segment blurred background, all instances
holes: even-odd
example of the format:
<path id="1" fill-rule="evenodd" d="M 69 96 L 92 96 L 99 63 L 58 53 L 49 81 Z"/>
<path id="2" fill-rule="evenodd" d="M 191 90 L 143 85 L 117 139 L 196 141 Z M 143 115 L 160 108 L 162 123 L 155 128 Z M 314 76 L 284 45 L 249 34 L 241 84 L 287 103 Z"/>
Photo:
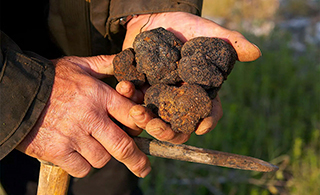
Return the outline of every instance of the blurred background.
<path id="1" fill-rule="evenodd" d="M 266 195 L 270 194 L 291 195 L 320 195 L 320 0 L 204 0 L 203 17 L 210 19 L 227 28 L 241 32 L 248 39 L 260 47 L 263 56 L 254 62 L 246 63 L 237 63 L 233 71 L 219 93 L 225 114 L 215 129 L 207 135 L 201 136 L 192 135 L 187 144 L 200 147 L 251 156 L 268 161 L 279 166 L 279 171 L 272 173 L 261 173 L 224 168 L 150 157 L 153 169 L 150 175 L 140 181 L 144 194 L 163 195 L 208 195 Z"/>

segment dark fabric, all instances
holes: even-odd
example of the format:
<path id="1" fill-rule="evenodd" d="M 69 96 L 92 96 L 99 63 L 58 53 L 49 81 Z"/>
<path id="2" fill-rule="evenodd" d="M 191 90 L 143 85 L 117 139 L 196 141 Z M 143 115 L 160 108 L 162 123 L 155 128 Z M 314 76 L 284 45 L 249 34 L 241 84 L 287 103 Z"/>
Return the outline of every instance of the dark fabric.
<path id="1" fill-rule="evenodd" d="M 37 186 L 39 174 L 40 164 L 38 160 L 30 157 L 14 149 L 10 154 L 0 161 L 0 181 L 4 189 L 8 195 L 35 195 L 37 190 Z"/>
<path id="2" fill-rule="evenodd" d="M 142 194 L 138 186 L 138 178 L 131 173 L 125 166 L 114 159 L 110 159 L 112 160 L 105 166 L 101 169 L 94 169 L 84 178 L 79 179 L 74 177 L 71 183 L 69 193 L 71 195 L 88 195 L 92 194 L 97 195 L 138 195 Z"/>
<path id="3" fill-rule="evenodd" d="M 125 34 L 125 29 L 119 23 L 119 17 L 133 14 L 156 13 L 166 11 L 182 11 L 200 15 L 202 0 L 186 0 L 182 1 L 170 0 L 95 0 L 88 1 L 82 0 L 39 0 L 27 1 L 19 0 L 15 1 L 1 0 L 0 10 L 1 18 L 1 30 L 8 35 L 11 39 L 1 33 L 0 70 L 0 160 L 0 182 L 8 194 L 12 195 L 35 194 L 38 180 L 39 164 L 37 160 L 17 151 L 12 151 L 16 146 L 27 134 L 35 123 L 49 98 L 54 79 L 54 68 L 48 59 L 58 58 L 63 55 L 69 55 L 88 56 L 102 54 L 112 54 L 120 51 Z M 113 159 L 106 166 L 99 170 L 93 170 L 89 175 L 82 179 L 72 178 L 69 193 L 73 195 L 90 194 L 108 194 L 112 195 L 141 194 L 138 185 L 138 179 L 122 164 Z M 28 50 L 36 53 L 26 52 Z"/>
<path id="4" fill-rule="evenodd" d="M 203 1 L 201 0 L 142 0 L 129 0 L 131 1 L 123 0 L 119 0 L 117 1 L 111 1 L 110 6 L 110 11 L 108 20 L 106 24 L 106 35 L 108 35 L 111 40 L 117 39 L 119 33 L 123 32 L 123 28 L 119 24 L 119 18 L 130 15 L 137 14 L 162 13 L 160 12 L 176 12 L 178 11 L 191 13 L 197 15 L 201 16 L 202 5 Z M 103 29 L 100 25 L 97 29 Z"/>
<path id="5" fill-rule="evenodd" d="M 68 192 L 68 195 L 141 195 L 142 193 L 138 186 L 138 180 L 124 165 L 113 159 L 101 169 L 92 169 L 88 176 L 80 179 L 76 178 L 71 178 L 70 185 Z M 40 164 L 37 159 L 31 158 L 18 151 L 15 150 L 0 161 L 0 181 L 8 195 L 36 195 Z"/>
<path id="6" fill-rule="evenodd" d="M 15 148 L 33 127 L 46 104 L 51 92 L 54 79 L 54 68 L 51 62 L 43 59 L 38 55 L 31 53 L 28 55 L 24 54 L 5 34 L 1 32 L 1 47 L 2 59 L 0 79 L 0 105 L 1 109 L 0 114 L 0 159 L 1 159 Z"/>
<path id="7" fill-rule="evenodd" d="M 66 55 L 71 55 L 84 56 L 102 54 L 113 54 L 121 51 L 123 40 L 125 36 L 125 28 L 119 24 L 119 19 L 122 17 L 134 14 L 143 14 L 178 11 L 187 12 L 201 16 L 202 0 L 93 0 L 88 3 L 90 1 L 68 0 L 50 0 L 50 6 L 51 6 L 48 17 L 50 30 L 51 31 L 58 46 L 63 50 Z"/>

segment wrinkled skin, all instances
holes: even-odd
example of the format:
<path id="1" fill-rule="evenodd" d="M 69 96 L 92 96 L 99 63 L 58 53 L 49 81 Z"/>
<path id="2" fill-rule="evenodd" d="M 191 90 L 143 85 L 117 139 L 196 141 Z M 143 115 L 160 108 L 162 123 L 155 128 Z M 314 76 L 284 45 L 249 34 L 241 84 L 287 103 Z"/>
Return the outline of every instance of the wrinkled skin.
<path id="1" fill-rule="evenodd" d="M 59 166 L 73 176 L 78 177 L 84 177 L 90 171 L 91 167 L 101 168 L 113 157 L 122 162 L 134 173 L 140 177 L 145 177 L 151 170 L 149 161 L 146 155 L 139 150 L 129 135 L 115 124 L 110 117 L 114 118 L 123 124 L 135 131 L 142 131 L 135 124 L 129 114 L 130 109 L 137 104 L 122 96 L 109 86 L 89 75 L 94 75 L 98 78 L 104 72 L 112 72 L 111 61 L 114 56 L 99 56 L 86 58 L 74 57 L 67 57 L 54 61 L 56 72 L 53 88 L 50 98 L 37 123 L 28 135 L 19 145 L 17 149 L 33 157 L 43 160 L 51 162 Z"/>

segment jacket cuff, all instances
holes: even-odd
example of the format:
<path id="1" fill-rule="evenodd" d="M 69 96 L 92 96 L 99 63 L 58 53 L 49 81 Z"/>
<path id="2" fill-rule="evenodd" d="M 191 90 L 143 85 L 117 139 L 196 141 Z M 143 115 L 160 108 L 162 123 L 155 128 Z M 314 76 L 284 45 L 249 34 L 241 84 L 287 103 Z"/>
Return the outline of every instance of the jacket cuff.
<path id="1" fill-rule="evenodd" d="M 1 47 L 2 56 L 0 82 L 0 105 L 1 109 L 0 114 L 0 160 L 4 157 L 16 147 L 25 137 L 30 131 L 35 124 L 46 104 L 50 96 L 54 80 L 54 67 L 51 62 L 35 54 L 31 53 L 27 55 L 21 52 L 16 45 L 10 45 L 5 48 Z"/>
<path id="2" fill-rule="evenodd" d="M 110 6 L 110 15 L 107 22 L 107 34 L 111 36 L 118 33 L 123 30 L 120 24 L 120 18 L 136 14 L 148 14 L 152 13 L 173 12 L 186 12 L 201 16 L 201 13 L 203 0 L 147 0 L 149 1 L 143 0 L 131 0 L 129 4 L 128 1 L 111 1 Z"/>

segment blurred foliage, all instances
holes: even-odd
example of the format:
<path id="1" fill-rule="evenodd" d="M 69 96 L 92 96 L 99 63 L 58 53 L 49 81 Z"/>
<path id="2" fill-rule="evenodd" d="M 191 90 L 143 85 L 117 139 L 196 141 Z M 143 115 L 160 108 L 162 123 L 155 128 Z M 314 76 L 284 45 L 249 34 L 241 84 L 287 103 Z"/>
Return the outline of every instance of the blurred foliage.
<path id="1" fill-rule="evenodd" d="M 279 0 L 225 0 L 221 1 L 205 0 L 203 4 L 203 15 L 208 16 L 221 17 L 228 20 L 236 21 L 240 21 L 248 19 L 261 19 L 265 20 L 270 18 L 274 18 L 275 14 L 279 7 Z"/>
<path id="2" fill-rule="evenodd" d="M 318 0 L 283 0 L 283 6 L 280 7 L 279 11 L 279 15 L 281 15 L 285 17 L 306 17 L 310 16 L 317 15 L 319 14 L 320 6 L 320 1 Z"/>
<path id="3" fill-rule="evenodd" d="M 187 144 L 200 147 L 256 157 L 277 164 L 280 169 L 275 173 L 259 173 L 197 164 L 150 157 L 153 169 L 150 175 L 141 181 L 141 185 L 145 194 L 191 195 L 198 194 L 205 195 L 209 194 L 222 195 L 252 195 L 275 194 L 318 195 L 320 190 L 320 115 L 319 111 L 320 105 L 320 63 L 319 58 L 320 48 L 310 45 L 305 53 L 298 53 L 288 47 L 289 34 L 276 28 L 269 36 L 259 37 L 244 35 L 251 41 L 255 43 L 261 48 L 263 56 L 255 62 L 245 63 L 237 63 L 233 71 L 223 86 L 219 94 L 223 104 L 224 114 L 217 127 L 211 132 L 203 136 L 192 135 Z"/>

